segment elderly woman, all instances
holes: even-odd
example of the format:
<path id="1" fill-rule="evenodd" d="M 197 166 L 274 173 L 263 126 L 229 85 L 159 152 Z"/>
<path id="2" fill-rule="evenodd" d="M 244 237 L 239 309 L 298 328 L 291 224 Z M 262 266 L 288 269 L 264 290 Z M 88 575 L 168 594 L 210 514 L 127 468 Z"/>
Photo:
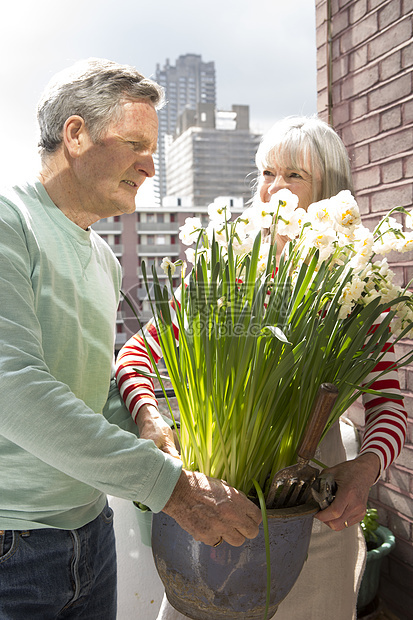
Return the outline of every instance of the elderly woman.
<path id="1" fill-rule="evenodd" d="M 278 608 L 275 620 L 332 620 L 349 620 L 356 617 L 356 601 L 365 558 L 365 544 L 358 525 L 365 513 L 369 489 L 400 452 L 405 436 L 407 416 L 400 402 L 368 394 L 363 399 L 366 415 L 366 430 L 359 454 L 354 460 L 347 461 L 338 423 L 332 427 L 318 449 L 317 459 L 328 464 L 338 486 L 335 499 L 329 507 L 317 514 L 314 523 L 308 558 L 295 586 Z M 325 123 L 315 118 L 303 118 L 291 117 L 277 123 L 264 137 L 256 155 L 259 178 L 255 201 L 269 202 L 273 194 L 286 187 L 299 198 L 299 207 L 306 210 L 312 202 L 331 197 L 343 190 L 352 190 L 350 165 L 344 145 L 336 133 Z M 119 388 L 133 416 L 139 416 L 140 407 L 148 403 L 157 408 L 150 382 L 137 374 L 134 368 L 145 365 L 147 357 L 141 338 L 136 334 L 125 345 L 118 358 L 117 375 Z M 154 439 L 160 449 L 171 450 L 167 430 L 154 426 L 145 437 Z M 373 388 L 394 393 L 399 388 L 396 372 L 390 372 Z M 177 620 L 185 617 L 171 607 L 165 598 L 157 620 Z M 390 348 L 381 364 L 391 365 L 394 360 L 394 352 Z M 277 253 L 281 252 L 287 240 L 279 237 L 277 241 Z M 154 351 L 159 351 L 155 332 L 153 338 Z M 270 231 L 263 231 L 264 236 Z"/>

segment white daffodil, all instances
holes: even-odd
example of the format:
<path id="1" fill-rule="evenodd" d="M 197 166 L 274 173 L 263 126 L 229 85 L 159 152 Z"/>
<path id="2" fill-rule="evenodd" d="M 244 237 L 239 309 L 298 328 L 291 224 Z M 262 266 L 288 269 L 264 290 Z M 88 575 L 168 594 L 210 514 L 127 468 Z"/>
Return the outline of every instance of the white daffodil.
<path id="1" fill-rule="evenodd" d="M 230 219 L 231 217 L 231 212 L 229 206 L 225 205 L 227 203 L 221 204 L 219 200 L 209 204 L 208 207 L 208 214 L 211 220 L 214 222 L 221 224 Z"/>
<path id="2" fill-rule="evenodd" d="M 272 224 L 274 212 L 270 208 L 268 203 L 264 203 L 260 201 L 254 204 L 248 211 L 248 217 L 254 229 L 259 228 L 269 228 Z"/>
<path id="3" fill-rule="evenodd" d="M 310 204 L 307 210 L 307 214 L 312 228 L 316 230 L 321 230 L 333 228 L 333 218 L 331 214 L 331 204 L 329 199 L 326 199 Z"/>
<path id="4" fill-rule="evenodd" d="M 307 213 L 303 208 L 298 208 L 292 212 L 284 220 L 284 213 L 283 216 L 283 220 L 278 220 L 277 225 L 277 233 L 282 236 L 286 236 L 290 239 L 293 239 L 299 236 L 302 230 L 303 224 L 307 222 L 309 218 Z"/>
<path id="5" fill-rule="evenodd" d="M 180 227 L 179 238 L 184 245 L 192 245 L 196 240 L 202 227 L 200 218 L 195 217 L 186 218 L 184 225 Z"/>
<path id="6" fill-rule="evenodd" d="M 185 253 L 186 258 L 189 263 L 194 264 L 195 262 L 195 252 L 194 248 L 187 248 L 184 253 Z"/>
<path id="7" fill-rule="evenodd" d="M 361 224 L 361 219 L 357 203 L 349 190 L 343 190 L 330 199 L 331 207 L 331 213 L 333 220 L 333 225 L 334 229 L 344 234 L 348 234 L 349 232 L 353 232 L 355 228 Z"/>
<path id="8" fill-rule="evenodd" d="M 403 238 L 399 238 L 397 242 L 396 247 L 397 251 L 403 253 L 411 251 L 413 248 L 413 232 L 409 233 L 405 232 Z"/>
<path id="9" fill-rule="evenodd" d="M 271 196 L 270 202 L 268 203 L 269 207 L 269 211 L 276 214 L 278 210 L 283 210 L 284 214 L 290 213 L 295 210 L 298 206 L 298 197 L 289 190 L 285 188 L 280 190 Z"/>
<path id="10" fill-rule="evenodd" d="M 164 257 L 161 263 L 161 267 L 166 274 L 168 275 L 169 271 L 173 276 L 176 270 L 176 267 L 175 263 L 171 261 L 172 260 L 168 257 Z"/>
<path id="11" fill-rule="evenodd" d="M 219 245 L 223 246 L 227 246 L 227 235 L 226 228 L 225 224 L 220 223 L 211 221 L 210 222 L 206 230 L 207 236 L 211 243 L 212 239 L 215 234 L 215 239 Z"/>
<path id="12" fill-rule="evenodd" d="M 335 250 L 335 243 L 337 240 L 337 235 L 333 229 L 319 230 L 310 230 L 306 234 L 304 239 L 307 250 L 308 251 L 315 247 L 319 250 L 319 262 L 326 260 Z"/>
<path id="13" fill-rule="evenodd" d="M 406 227 L 412 229 L 413 227 L 413 209 L 409 211 L 405 218 L 405 223 Z"/>
<path id="14" fill-rule="evenodd" d="M 232 245 L 233 250 L 236 255 L 240 256 L 247 253 L 251 252 L 254 243 L 255 235 L 248 235 L 241 238 L 234 237 Z"/>

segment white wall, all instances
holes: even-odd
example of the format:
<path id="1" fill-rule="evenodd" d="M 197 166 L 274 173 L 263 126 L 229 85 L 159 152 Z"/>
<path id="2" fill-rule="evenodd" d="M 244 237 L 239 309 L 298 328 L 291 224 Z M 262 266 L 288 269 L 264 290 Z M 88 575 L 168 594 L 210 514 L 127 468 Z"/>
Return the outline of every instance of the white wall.
<path id="1" fill-rule="evenodd" d="M 151 548 L 142 543 L 139 529 L 137 512 L 132 502 L 114 497 L 109 497 L 109 502 L 114 512 L 114 524 L 117 543 L 118 578 L 118 620 L 156 620 L 162 600 L 164 590 L 154 565 Z"/>

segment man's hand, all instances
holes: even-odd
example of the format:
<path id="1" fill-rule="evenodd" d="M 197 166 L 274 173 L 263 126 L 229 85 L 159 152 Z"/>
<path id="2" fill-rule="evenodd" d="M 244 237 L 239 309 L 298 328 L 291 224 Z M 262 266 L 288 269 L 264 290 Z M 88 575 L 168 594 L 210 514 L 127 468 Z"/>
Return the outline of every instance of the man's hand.
<path id="1" fill-rule="evenodd" d="M 208 477 L 201 473 L 182 470 L 181 475 L 172 494 L 163 511 L 177 521 L 180 526 L 192 535 L 195 539 L 212 546 L 222 539 L 234 546 L 241 546 L 246 538 L 255 538 L 258 533 L 258 526 L 262 519 L 261 513 L 258 507 L 254 504 L 242 493 L 231 487 L 224 481 Z"/>
<path id="2" fill-rule="evenodd" d="M 151 405 L 144 405 L 139 411 L 137 418 L 137 422 L 140 438 L 153 440 L 156 446 L 164 452 L 176 458 L 180 458 L 179 453 L 176 447 L 175 442 L 174 434 L 172 430 L 162 417 L 156 408 Z"/>
<path id="3" fill-rule="evenodd" d="M 370 488 L 374 483 L 379 475 L 380 463 L 377 454 L 367 452 L 354 459 L 324 470 L 323 473 L 331 473 L 337 485 L 337 491 L 335 499 L 329 507 L 316 514 L 316 518 L 323 522 L 336 532 L 360 522 L 364 518 Z"/>

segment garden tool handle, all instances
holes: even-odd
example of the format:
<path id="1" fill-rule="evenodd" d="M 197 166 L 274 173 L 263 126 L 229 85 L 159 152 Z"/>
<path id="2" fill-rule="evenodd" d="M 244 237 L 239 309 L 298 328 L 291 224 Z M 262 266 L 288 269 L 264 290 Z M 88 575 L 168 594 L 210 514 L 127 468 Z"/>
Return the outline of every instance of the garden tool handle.
<path id="1" fill-rule="evenodd" d="M 329 418 L 338 394 L 338 389 L 333 383 L 323 383 L 319 387 L 307 425 L 297 453 L 299 458 L 309 462 L 313 458 L 320 439 L 326 424 Z"/>

